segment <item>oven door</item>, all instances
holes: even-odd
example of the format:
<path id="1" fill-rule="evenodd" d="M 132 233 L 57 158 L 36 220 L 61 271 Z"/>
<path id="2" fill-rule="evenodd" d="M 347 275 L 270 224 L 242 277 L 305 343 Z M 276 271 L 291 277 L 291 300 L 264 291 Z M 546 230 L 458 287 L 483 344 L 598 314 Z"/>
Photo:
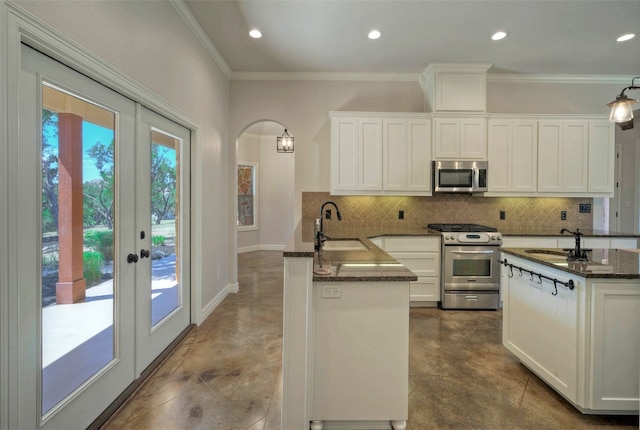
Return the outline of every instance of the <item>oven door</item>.
<path id="1" fill-rule="evenodd" d="M 443 267 L 444 289 L 445 292 L 461 291 L 499 291 L 499 280 L 500 276 L 499 263 L 499 246 L 480 246 L 458 245 L 446 245 L 444 249 Z"/>

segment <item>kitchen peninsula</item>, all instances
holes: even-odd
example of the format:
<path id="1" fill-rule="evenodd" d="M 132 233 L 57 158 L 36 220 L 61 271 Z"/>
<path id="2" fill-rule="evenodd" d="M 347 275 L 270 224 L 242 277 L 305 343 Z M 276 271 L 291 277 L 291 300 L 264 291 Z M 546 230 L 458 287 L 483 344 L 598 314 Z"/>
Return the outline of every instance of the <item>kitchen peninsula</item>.
<path id="1" fill-rule="evenodd" d="M 408 374 L 409 282 L 418 279 L 413 273 L 364 237 L 349 238 L 349 243 L 362 243 L 363 250 L 343 250 L 323 251 L 330 256 L 331 274 L 317 275 L 313 273 L 314 263 L 313 224 L 302 222 L 284 251 L 283 388 L 282 411 L 282 428 L 310 429 L 314 430 L 357 425 L 363 428 L 405 430 L 408 417 Z"/>
<path id="2" fill-rule="evenodd" d="M 543 249 L 503 248 L 501 276 L 503 308 L 503 343 L 520 361 L 581 411 L 588 414 L 637 414 L 639 409 L 640 363 L 640 253 L 635 250 L 609 249 L 594 249 L 587 252 L 588 261 L 568 261 L 566 252 L 558 248 Z"/>

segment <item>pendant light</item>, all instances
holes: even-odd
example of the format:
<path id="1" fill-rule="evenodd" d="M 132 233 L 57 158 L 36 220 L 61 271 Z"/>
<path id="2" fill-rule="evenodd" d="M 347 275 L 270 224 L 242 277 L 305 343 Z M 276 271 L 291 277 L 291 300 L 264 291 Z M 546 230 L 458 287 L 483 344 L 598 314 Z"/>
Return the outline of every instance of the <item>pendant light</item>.
<path id="1" fill-rule="evenodd" d="M 626 90 L 633 90 L 640 89 L 640 87 L 634 84 L 635 79 L 640 79 L 640 77 L 633 78 L 631 86 L 624 88 L 614 101 L 607 104 L 608 107 L 611 107 L 611 111 L 609 121 L 616 123 L 624 130 L 631 128 L 633 128 L 633 110 L 632 105 L 636 103 L 637 100 L 629 98 L 624 94 Z"/>
<path id="2" fill-rule="evenodd" d="M 294 137 L 288 134 L 288 132 L 285 128 L 283 135 L 277 137 L 277 152 L 282 153 L 294 153 Z"/>

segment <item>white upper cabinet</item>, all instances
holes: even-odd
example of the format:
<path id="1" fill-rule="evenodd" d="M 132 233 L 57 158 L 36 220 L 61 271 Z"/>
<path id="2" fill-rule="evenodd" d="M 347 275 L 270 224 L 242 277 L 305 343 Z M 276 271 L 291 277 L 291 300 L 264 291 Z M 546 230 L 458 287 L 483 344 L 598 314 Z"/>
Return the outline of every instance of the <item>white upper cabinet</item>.
<path id="1" fill-rule="evenodd" d="M 331 146 L 331 194 L 410 195 L 429 195 L 431 191 L 431 122 L 426 114 L 394 114 L 388 117 L 384 114 L 352 112 L 348 114 L 333 112 L 331 116 L 332 131 Z"/>
<path id="2" fill-rule="evenodd" d="M 589 120 L 540 120 L 539 125 L 538 166 L 538 192 L 563 193 L 585 193 L 588 189 L 589 132 Z"/>
<path id="3" fill-rule="evenodd" d="M 425 103 L 434 112 L 486 112 L 486 76 L 491 64 L 430 64 L 421 76 L 421 84 L 425 93 Z"/>
<path id="4" fill-rule="evenodd" d="M 382 191 L 382 119 L 374 117 L 334 117 L 331 119 L 332 127 L 331 152 L 331 191 L 355 191 L 359 190 Z"/>
<path id="5" fill-rule="evenodd" d="M 467 117 L 451 116 L 453 117 L 438 117 L 434 118 L 434 126 L 435 130 L 434 137 L 434 159 L 439 160 L 463 159 L 466 160 L 487 160 L 487 120 L 485 116 Z"/>
<path id="6" fill-rule="evenodd" d="M 614 139 L 615 133 L 614 124 L 606 120 L 593 120 L 589 122 L 589 150 L 588 189 L 589 193 L 613 193 L 614 187 L 615 144 Z"/>
<path id="7" fill-rule="evenodd" d="M 383 190 L 388 191 L 425 193 L 431 191 L 431 125 L 430 120 L 423 118 L 408 118 L 400 116 L 383 118 Z"/>
<path id="8" fill-rule="evenodd" d="M 538 125 L 536 120 L 516 119 L 490 119 L 489 124 L 488 157 L 489 167 L 488 184 L 489 192 L 532 193 L 537 192 L 537 177 Z"/>

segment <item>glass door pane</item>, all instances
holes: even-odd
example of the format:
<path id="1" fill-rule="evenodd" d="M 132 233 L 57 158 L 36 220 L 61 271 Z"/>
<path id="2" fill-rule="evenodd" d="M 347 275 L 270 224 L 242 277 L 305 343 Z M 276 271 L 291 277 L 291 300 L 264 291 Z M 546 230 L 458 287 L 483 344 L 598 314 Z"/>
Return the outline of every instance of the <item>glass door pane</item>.
<path id="1" fill-rule="evenodd" d="M 190 265 L 189 186 L 190 134 L 189 130 L 145 108 L 140 106 L 140 125 L 138 129 L 138 143 L 136 149 L 136 207 L 137 245 L 141 258 L 136 267 L 136 373 L 141 374 L 147 367 L 190 323 Z"/>
<path id="2" fill-rule="evenodd" d="M 151 274 L 151 325 L 154 327 L 181 305 L 181 297 L 178 271 L 180 258 L 179 233 L 180 184 L 179 167 L 179 158 L 180 140 L 156 130 L 151 130 L 151 190 L 150 194 L 151 218 L 151 257 L 152 261 Z"/>
<path id="3" fill-rule="evenodd" d="M 46 84 L 42 87 L 42 148 L 41 152 L 42 174 L 42 306 L 41 310 L 42 338 L 42 410 L 43 416 L 114 359 L 114 301 L 115 155 L 115 139 L 116 113 Z"/>

